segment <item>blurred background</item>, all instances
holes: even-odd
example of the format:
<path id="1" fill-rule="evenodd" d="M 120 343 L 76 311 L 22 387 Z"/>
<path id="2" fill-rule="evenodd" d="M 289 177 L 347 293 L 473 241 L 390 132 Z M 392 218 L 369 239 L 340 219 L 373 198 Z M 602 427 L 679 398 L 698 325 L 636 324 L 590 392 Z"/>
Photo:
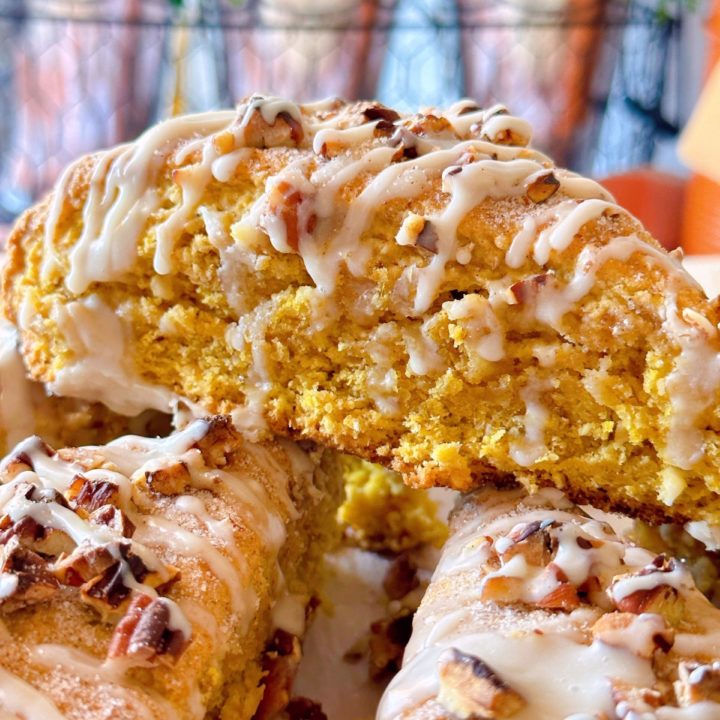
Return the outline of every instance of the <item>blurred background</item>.
<path id="1" fill-rule="evenodd" d="M 677 158 L 678 137 L 690 117 L 720 47 L 720 2 L 689 0 L 319 0 L 0 0 L 0 223 L 8 223 L 49 188 L 69 161 L 81 154 L 137 136 L 147 126 L 169 115 L 228 106 L 256 90 L 306 100 L 338 94 L 349 99 L 371 97 L 405 110 L 450 102 L 469 95 L 485 105 L 500 102 L 534 124 L 536 145 L 567 166 L 600 179 L 670 247 L 684 241 L 693 252 L 720 251 L 720 185 L 704 174 L 694 174 Z"/>

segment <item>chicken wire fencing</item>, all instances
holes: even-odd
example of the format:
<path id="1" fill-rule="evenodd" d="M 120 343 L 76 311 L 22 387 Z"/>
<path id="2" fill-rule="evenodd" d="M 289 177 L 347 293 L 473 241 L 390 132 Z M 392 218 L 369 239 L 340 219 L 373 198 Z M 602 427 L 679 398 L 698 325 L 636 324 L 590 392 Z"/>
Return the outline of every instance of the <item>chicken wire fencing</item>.
<path id="1" fill-rule="evenodd" d="M 83 153 L 131 139 L 152 123 L 169 115 L 228 106 L 256 90 L 306 100 L 335 95 L 352 99 L 373 97 L 404 110 L 447 104 L 463 96 L 473 96 L 482 104 L 502 103 L 534 123 L 535 145 L 574 169 L 600 175 L 650 161 L 658 134 L 673 132 L 677 123 L 663 116 L 669 61 L 680 39 L 681 14 L 655 0 L 449 0 L 175 0 L 0 0 L 0 222 L 8 222 L 49 188 L 66 164 Z"/>

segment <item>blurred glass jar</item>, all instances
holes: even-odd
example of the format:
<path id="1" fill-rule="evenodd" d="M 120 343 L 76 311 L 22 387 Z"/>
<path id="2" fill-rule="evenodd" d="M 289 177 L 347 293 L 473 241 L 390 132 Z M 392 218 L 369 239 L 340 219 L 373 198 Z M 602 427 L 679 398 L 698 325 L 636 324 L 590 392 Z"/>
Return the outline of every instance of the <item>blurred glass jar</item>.
<path id="1" fill-rule="evenodd" d="M 144 129 L 155 117 L 158 97 L 158 75 L 168 30 L 170 4 L 165 0 L 15 0 L 11 19 L 0 19 L 0 34 L 10 73 L 4 86 L 6 93 L 4 143 L 0 157 L 0 220 L 10 220 L 49 187 L 68 163 L 84 153 L 132 138 Z"/>

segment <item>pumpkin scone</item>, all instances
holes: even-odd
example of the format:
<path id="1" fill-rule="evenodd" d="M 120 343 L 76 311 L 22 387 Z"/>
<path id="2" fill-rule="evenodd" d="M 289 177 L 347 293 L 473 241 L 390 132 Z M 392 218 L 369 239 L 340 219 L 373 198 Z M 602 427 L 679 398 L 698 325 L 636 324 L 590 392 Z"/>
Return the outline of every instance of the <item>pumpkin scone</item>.
<path id="1" fill-rule="evenodd" d="M 712 720 L 720 716 L 720 611 L 699 592 L 685 564 L 671 557 L 648 551 L 617 535 L 609 525 L 590 516 L 555 489 L 544 489 L 529 497 L 523 489 L 488 487 L 469 495 L 457 508 L 451 522 L 451 535 L 415 618 L 401 669 L 387 688 L 377 714 L 378 720 L 456 720 L 472 718 L 526 720 L 651 720 Z"/>
<path id="2" fill-rule="evenodd" d="M 53 450 L 37 437 L 22 441 L 2 462 L 0 474 L 0 716 L 30 720 L 113 718 L 201 719 L 206 717 L 267 720 L 283 709 L 290 698 L 290 685 L 301 654 L 300 646 L 308 607 L 313 608 L 322 555 L 336 535 L 334 510 L 339 500 L 339 475 L 331 453 L 307 453 L 288 441 L 249 444 L 223 416 L 194 420 L 185 429 L 162 440 L 127 436 L 106 445 Z"/>
<path id="3" fill-rule="evenodd" d="M 122 414 L 184 405 L 199 413 L 230 413 L 238 426 L 260 438 L 271 433 L 312 440 L 394 468 L 416 486 L 447 485 L 465 490 L 512 473 L 530 487 L 558 486 L 575 499 L 657 520 L 720 520 L 720 343 L 717 312 L 674 255 L 670 255 L 596 183 L 555 167 L 548 158 L 529 148 L 530 127 L 498 106 L 483 111 L 470 101 L 406 116 L 375 103 L 330 101 L 305 106 L 274 98 L 252 97 L 233 110 L 176 118 L 152 127 L 136 142 L 83 158 L 68 169 L 50 196 L 21 217 L 10 236 L 3 290 L 9 316 L 20 332 L 23 355 L 33 377 L 60 395 L 98 399 Z"/>

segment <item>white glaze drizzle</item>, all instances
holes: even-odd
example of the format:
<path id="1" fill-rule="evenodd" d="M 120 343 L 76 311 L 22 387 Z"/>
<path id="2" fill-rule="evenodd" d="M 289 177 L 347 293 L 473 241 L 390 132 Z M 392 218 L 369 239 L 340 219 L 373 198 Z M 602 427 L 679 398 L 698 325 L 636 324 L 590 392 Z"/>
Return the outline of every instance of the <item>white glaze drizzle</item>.
<path id="1" fill-rule="evenodd" d="M 26 720 L 64 720 L 65 716 L 61 714 L 54 702 L 44 694 L 25 681 L 0 667 L 0 710 L 6 711 Z"/>
<path id="2" fill-rule="evenodd" d="M 590 518 L 572 505 L 557 490 L 542 490 L 530 497 L 524 491 L 484 489 L 458 510 L 429 591 L 415 618 L 413 634 L 405 652 L 403 666 L 386 691 L 377 714 L 378 720 L 420 717 L 419 705 L 436 697 L 439 690 L 438 659 L 445 648 L 454 647 L 484 660 L 508 685 L 521 694 L 527 704 L 512 717 L 521 720 L 556 720 L 560 718 L 594 718 L 597 711 L 616 717 L 610 682 L 619 678 L 630 686 L 653 687 L 656 679 L 643 642 L 668 626 L 658 614 L 637 615 L 626 629 L 615 629 L 593 640 L 588 629 L 604 611 L 590 603 L 568 612 L 544 613 L 533 608 L 514 605 L 507 613 L 501 606 L 479 599 L 484 583 L 496 576 L 516 577 L 522 584 L 521 600 L 532 605 L 557 586 L 556 570 L 552 574 L 555 584 L 548 581 L 548 566 L 531 564 L 521 552 L 502 559 L 525 528 L 540 522 L 557 542 L 551 563 L 576 588 L 592 576 L 598 578 L 600 587 L 609 587 L 617 601 L 635 592 L 665 585 L 676 588 L 689 604 L 688 611 L 701 628 L 677 633 L 673 651 L 681 659 L 715 657 L 720 650 L 720 616 L 695 587 L 685 568 L 678 562 L 666 573 L 650 564 L 656 556 L 621 539 L 604 523 Z M 719 714 L 717 703 L 699 704 L 694 710 L 665 707 L 656 718 L 709 718 Z M 493 547 L 502 566 L 492 572 L 490 563 Z"/>

